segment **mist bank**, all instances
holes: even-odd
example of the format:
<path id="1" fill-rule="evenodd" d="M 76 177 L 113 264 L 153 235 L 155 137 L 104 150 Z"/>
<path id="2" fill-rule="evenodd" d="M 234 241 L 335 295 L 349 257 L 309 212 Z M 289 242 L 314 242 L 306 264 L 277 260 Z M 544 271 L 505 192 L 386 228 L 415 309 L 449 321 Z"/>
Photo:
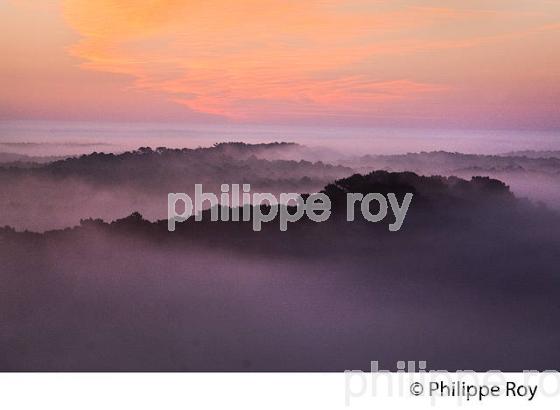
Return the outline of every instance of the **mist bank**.
<path id="1" fill-rule="evenodd" d="M 194 149 L 144 148 L 119 154 L 97 153 L 53 161 L 35 162 L 21 161 L 0 165 L 0 226 L 4 225 L 36 231 L 76 226 L 82 218 L 101 218 L 105 220 L 116 220 L 138 210 L 146 219 L 153 221 L 166 217 L 168 192 L 179 192 L 193 195 L 195 184 L 203 184 L 206 191 L 218 193 L 221 184 L 250 184 L 254 192 L 268 192 L 272 194 L 316 192 L 335 180 L 357 173 L 368 173 L 375 170 L 400 171 L 411 171 L 421 175 L 459 176 L 467 179 L 473 176 L 488 176 L 505 182 L 516 195 L 538 202 L 542 202 L 552 209 L 560 209 L 560 159 L 552 155 L 554 151 L 512 153 L 501 155 L 481 155 L 441 152 L 425 152 L 396 155 L 368 155 L 355 156 L 332 149 L 312 148 L 293 143 L 250 144 L 242 143 L 220 143 L 211 147 Z"/>
<path id="2" fill-rule="evenodd" d="M 349 160 L 336 161 L 342 165 L 351 165 L 356 172 L 369 172 L 376 169 L 381 169 L 391 171 L 410 171 L 425 175 L 453 175 L 462 177 L 487 176 L 501 180 L 508 184 L 514 193 L 538 202 L 542 202 L 555 209 L 560 209 L 560 158 L 553 156 L 551 152 L 540 152 L 536 151 L 498 155 L 481 155 L 441 152 L 432 152 L 411 153 L 403 155 L 367 155 Z"/>
<path id="3" fill-rule="evenodd" d="M 175 232 L 167 232 L 167 221 L 149 222 L 137 214 L 109 223 L 94 219 L 83 220 L 77 227 L 43 233 L 17 232 L 9 228 L 0 229 L 0 310 L 0 370 L 89 371 L 315 371 L 368 370 L 371 359 L 390 366 L 401 360 L 427 360 L 431 368 L 518 371 L 525 369 L 556 369 L 560 366 L 558 318 L 560 245 L 558 238 L 560 218 L 557 213 L 516 198 L 502 182 L 485 178 L 464 179 L 420 176 L 410 173 L 377 172 L 338 180 L 322 189 L 332 201 L 333 216 L 323 223 L 301 220 L 282 233 L 276 224 L 264 224 L 261 232 L 254 232 L 250 222 L 210 222 L 207 210 L 202 221 L 179 223 Z M 362 219 L 346 222 L 346 192 L 387 192 L 416 194 L 401 231 L 389 232 L 385 223 L 377 224 Z"/>
<path id="4" fill-rule="evenodd" d="M 0 224 L 38 231 L 74 226 L 83 218 L 96 217 L 111 220 L 124 217 L 134 211 L 140 211 L 147 218 L 153 221 L 167 216 L 167 195 L 171 192 L 193 193 L 195 184 L 203 184 L 206 190 L 219 193 L 220 184 L 246 183 L 251 185 L 253 190 L 275 194 L 283 192 L 314 192 L 335 179 L 352 174 L 352 168 L 317 161 L 277 159 L 285 157 L 294 144 L 262 144 L 252 145 L 240 144 L 218 144 L 210 148 L 190 149 L 142 148 L 136 151 L 119 154 L 96 153 L 29 167 L 21 166 L 0 166 Z"/>

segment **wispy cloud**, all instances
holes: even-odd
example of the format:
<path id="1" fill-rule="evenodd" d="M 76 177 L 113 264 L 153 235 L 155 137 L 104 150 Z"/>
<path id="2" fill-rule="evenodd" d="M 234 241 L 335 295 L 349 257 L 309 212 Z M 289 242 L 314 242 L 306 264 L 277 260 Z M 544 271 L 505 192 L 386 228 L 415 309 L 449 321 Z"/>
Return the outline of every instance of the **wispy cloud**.
<path id="1" fill-rule="evenodd" d="M 132 87 L 166 93 L 170 99 L 197 111 L 238 119 L 254 119 L 297 112 L 301 115 L 377 112 L 383 107 L 444 95 L 456 89 L 448 74 L 430 62 L 429 55 L 441 59 L 444 53 L 510 41 L 526 32 L 536 32 L 524 20 L 532 24 L 537 11 L 441 6 L 441 2 L 377 2 L 325 0 L 302 1 L 288 0 L 203 0 L 185 2 L 180 0 L 97 0 L 63 0 L 64 16 L 69 25 L 81 35 L 81 40 L 68 50 L 83 61 L 82 66 L 87 69 L 130 75 L 134 80 Z M 548 22 L 540 25 L 541 30 L 554 30 L 559 26 Z M 422 61 L 423 67 L 413 67 L 414 61 Z"/>

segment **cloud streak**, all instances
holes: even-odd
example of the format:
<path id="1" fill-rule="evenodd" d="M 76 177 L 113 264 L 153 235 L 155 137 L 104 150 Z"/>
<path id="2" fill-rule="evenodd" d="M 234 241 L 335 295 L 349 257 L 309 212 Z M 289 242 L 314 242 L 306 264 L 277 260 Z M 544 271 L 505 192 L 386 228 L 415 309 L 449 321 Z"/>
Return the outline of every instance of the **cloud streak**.
<path id="1" fill-rule="evenodd" d="M 71 53 L 84 61 L 83 66 L 90 69 L 131 75 L 135 79 L 134 87 L 166 93 L 173 100 L 194 110 L 242 120 L 261 119 L 269 116 L 366 113 L 397 102 L 418 100 L 425 96 L 444 92 L 452 87 L 442 84 L 436 79 L 428 81 L 411 77 L 411 73 L 400 70 L 389 76 L 377 73 L 377 66 L 396 55 L 473 46 L 477 42 L 466 35 L 451 39 L 421 38 L 411 41 L 410 30 L 425 33 L 447 24 L 471 24 L 495 18 L 495 14 L 484 10 L 465 10 L 437 7 L 391 7 L 384 3 L 364 5 L 359 2 L 319 1 L 303 2 L 289 1 L 194 1 L 187 4 L 179 1 L 145 1 L 135 2 L 103 0 L 101 4 L 86 1 L 66 0 L 64 4 L 64 14 L 70 25 L 84 37 L 70 49 Z"/>
<path id="2" fill-rule="evenodd" d="M 60 8 L 44 5 L 45 21 L 32 18 L 34 12 L 27 1 L 11 2 L 4 20 L 21 13 L 22 22 L 7 25 L 9 33 L 17 29 L 24 47 L 7 49 L 4 89 L 8 90 L 3 104 L 8 118 L 14 113 L 36 112 L 55 113 L 57 117 L 103 116 L 106 111 L 112 119 L 158 117 L 180 119 L 224 118 L 237 121 L 290 123 L 301 120 L 314 123 L 331 117 L 349 125 L 386 119 L 402 126 L 410 119 L 442 125 L 466 124 L 499 126 L 545 122 L 549 127 L 559 120 L 554 103 L 560 91 L 559 4 L 540 0 L 529 3 L 521 0 L 459 1 L 312 0 L 304 2 L 292 0 L 210 0 L 206 1 L 154 0 L 60 0 Z M 49 35 L 29 37 L 37 31 L 26 27 L 34 21 L 43 24 Z M 31 66 L 30 60 L 39 50 L 42 58 Z M 66 54 L 60 55 L 62 43 L 66 45 Z M 6 80 L 21 76 L 21 83 Z"/>

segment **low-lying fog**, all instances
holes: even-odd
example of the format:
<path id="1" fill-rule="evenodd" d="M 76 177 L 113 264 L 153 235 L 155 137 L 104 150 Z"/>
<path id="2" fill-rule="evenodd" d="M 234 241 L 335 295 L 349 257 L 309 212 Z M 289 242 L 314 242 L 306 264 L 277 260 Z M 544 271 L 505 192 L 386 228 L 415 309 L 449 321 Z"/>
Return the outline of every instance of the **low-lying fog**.
<path id="1" fill-rule="evenodd" d="M 87 217 L 115 219 L 139 210 L 153 219 L 165 214 L 168 191 L 188 191 L 197 182 L 216 189 L 219 183 L 251 183 L 257 192 L 302 192 L 324 189 L 333 200 L 333 215 L 327 223 L 293 223 L 284 233 L 271 223 L 257 233 L 241 223 L 185 223 L 169 234 L 166 221 L 151 223 L 135 215 L 110 225 L 99 221 L 86 220 L 77 228 L 39 234 L 0 228 L 0 370 L 172 370 L 275 371 L 368 369 L 371 359 L 390 367 L 398 360 L 426 360 L 437 369 L 510 370 L 559 368 L 558 346 L 560 223 L 559 213 L 515 198 L 503 183 L 486 178 L 469 180 L 380 172 L 339 180 L 358 171 L 364 173 L 370 168 L 406 168 L 449 174 L 459 170 L 476 173 L 496 172 L 533 178 L 549 178 L 556 183 L 558 159 L 511 155 L 506 157 L 439 153 L 404 156 L 365 156 L 318 162 L 315 150 L 292 144 L 222 144 L 211 148 L 194 150 L 144 149 L 119 155 L 98 154 L 42 164 L 10 166 L 0 169 L 0 225 L 37 230 L 74 226 Z M 382 224 L 340 222 L 340 200 L 346 192 L 415 193 L 402 230 L 392 233 Z M 533 192 L 550 189 L 534 182 Z"/>
<path id="2" fill-rule="evenodd" d="M 333 200 L 333 216 L 326 223 L 296 222 L 282 233 L 275 224 L 266 224 L 261 232 L 252 232 L 249 223 L 187 222 L 170 234 L 164 221 L 156 225 L 133 216 L 110 225 L 97 221 L 84 222 L 79 228 L 42 234 L 20 233 L 0 228 L 0 341 L 0 370 L 243 371 L 341 371 L 347 369 L 368 369 L 372 359 L 391 369 L 398 360 L 426 360 L 433 369 L 488 370 L 557 369 L 560 364 L 558 318 L 559 312 L 560 216 L 514 198 L 502 184 L 485 178 L 469 182 L 453 179 L 421 178 L 408 174 L 375 173 L 365 177 L 355 177 L 327 189 Z M 346 214 L 337 200 L 344 187 L 352 192 L 415 191 L 414 203 L 400 232 L 388 232 L 387 223 L 347 222 L 337 217 Z"/>
<path id="3" fill-rule="evenodd" d="M 368 173 L 375 170 L 410 171 L 423 175 L 459 176 L 468 179 L 474 176 L 489 176 L 506 182 L 517 196 L 544 203 L 552 209 L 560 209 L 560 151 L 527 151 L 496 155 L 450 153 L 442 151 L 384 155 L 369 153 L 365 150 L 358 156 L 328 148 L 316 148 L 290 143 L 252 144 L 231 143 L 196 149 L 144 149 L 116 154 L 98 154 L 62 159 L 55 157 L 27 157 L 20 154 L 0 154 L 0 226 L 8 225 L 20 229 L 39 231 L 75 226 L 81 219 L 90 217 L 111 220 L 124 217 L 137 210 L 149 220 L 167 218 L 167 193 L 174 192 L 193 194 L 195 183 L 203 184 L 204 192 L 218 192 L 221 184 L 251 184 L 252 192 L 269 192 L 277 195 L 282 192 L 308 193 L 320 190 L 329 183 L 356 173 Z"/>

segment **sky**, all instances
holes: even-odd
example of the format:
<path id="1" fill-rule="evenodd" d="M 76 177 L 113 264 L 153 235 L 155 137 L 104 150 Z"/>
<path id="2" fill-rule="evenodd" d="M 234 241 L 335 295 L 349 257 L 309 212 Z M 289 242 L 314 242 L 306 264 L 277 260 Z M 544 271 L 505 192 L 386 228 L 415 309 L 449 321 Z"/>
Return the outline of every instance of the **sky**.
<path id="1" fill-rule="evenodd" d="M 551 0 L 233 0 L 1 0 L 0 5 L 0 53 L 0 120 L 125 121 L 147 121 L 225 124 L 291 124 L 353 126 L 539 129 L 544 130 L 560 129 L 560 0 Z"/>

